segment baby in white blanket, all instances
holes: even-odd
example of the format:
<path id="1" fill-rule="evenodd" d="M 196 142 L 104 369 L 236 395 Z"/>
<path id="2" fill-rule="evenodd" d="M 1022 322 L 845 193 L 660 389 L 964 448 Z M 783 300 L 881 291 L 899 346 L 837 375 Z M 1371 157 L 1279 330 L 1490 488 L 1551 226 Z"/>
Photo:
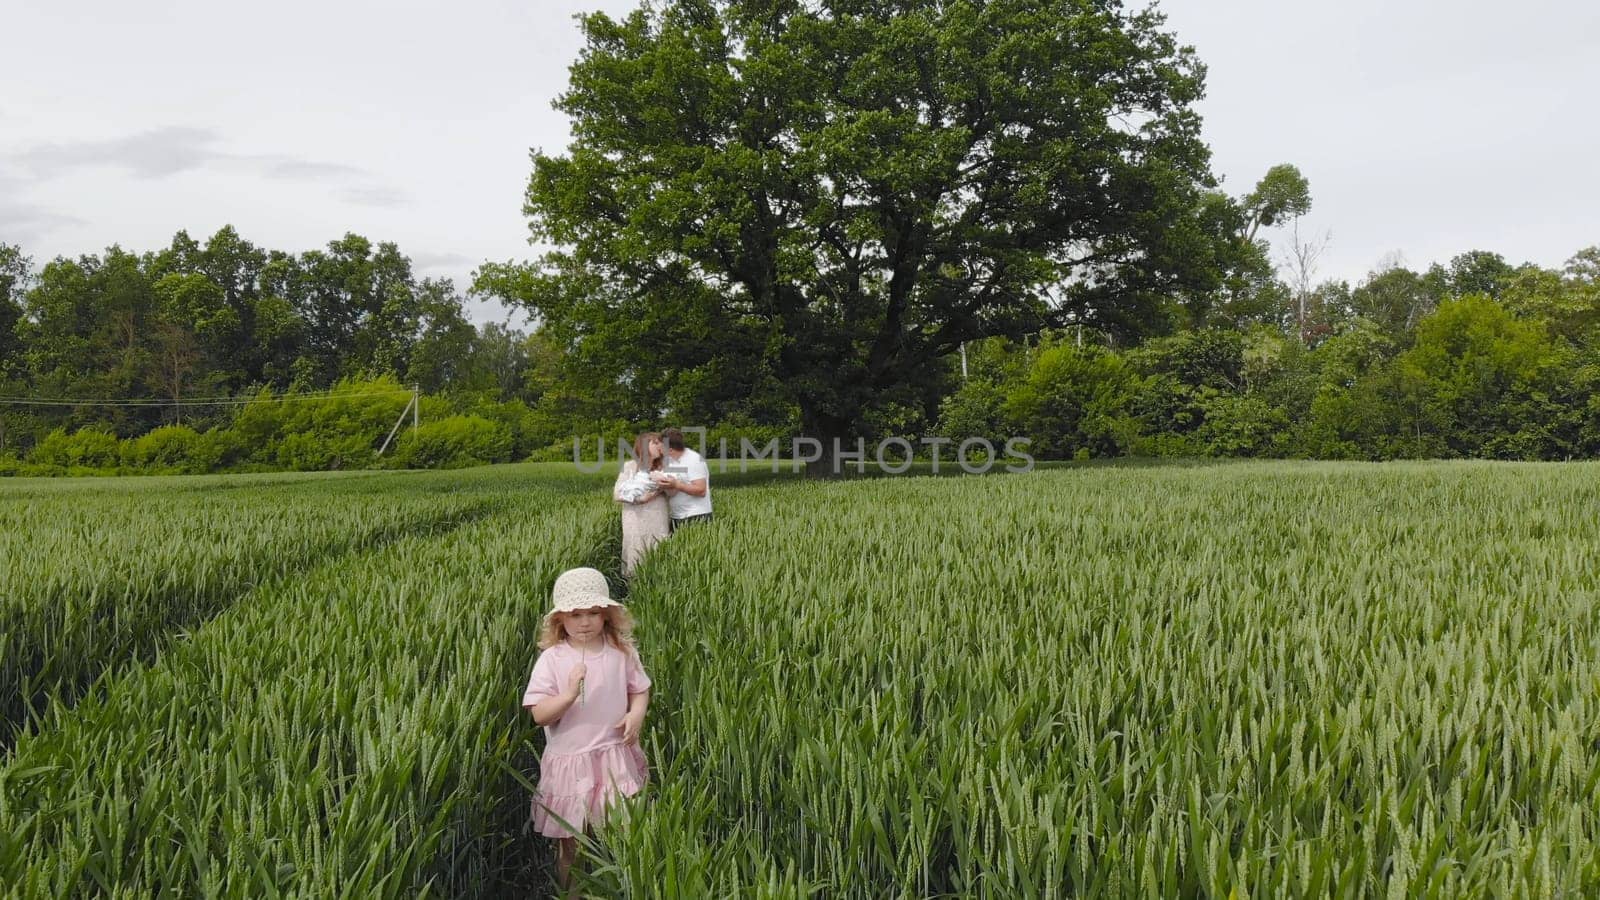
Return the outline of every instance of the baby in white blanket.
<path id="1" fill-rule="evenodd" d="M 617 494 L 624 502 L 633 503 L 641 502 L 648 498 L 650 494 L 658 490 L 658 486 L 652 479 L 649 471 L 637 471 L 617 488 Z"/>

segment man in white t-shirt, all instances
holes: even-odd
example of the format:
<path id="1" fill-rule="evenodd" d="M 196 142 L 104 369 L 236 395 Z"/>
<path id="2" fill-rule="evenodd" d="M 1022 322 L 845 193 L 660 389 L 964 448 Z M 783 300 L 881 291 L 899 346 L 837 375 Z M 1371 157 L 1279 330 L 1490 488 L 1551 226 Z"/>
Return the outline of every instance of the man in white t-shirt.
<path id="1" fill-rule="evenodd" d="M 661 433 L 667 457 L 662 478 L 663 491 L 668 495 L 671 531 L 691 522 L 710 521 L 712 517 L 712 505 L 709 484 L 709 469 L 702 455 L 684 445 L 681 430 L 670 428 Z"/>

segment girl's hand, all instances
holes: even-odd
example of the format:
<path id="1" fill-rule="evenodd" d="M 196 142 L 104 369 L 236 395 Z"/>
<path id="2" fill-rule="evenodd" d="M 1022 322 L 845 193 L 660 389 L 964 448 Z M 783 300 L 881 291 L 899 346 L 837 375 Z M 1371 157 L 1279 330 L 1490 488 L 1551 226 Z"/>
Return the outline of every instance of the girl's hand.
<path id="1" fill-rule="evenodd" d="M 569 699 L 575 699 L 579 696 L 581 684 L 586 675 L 586 664 L 581 660 L 569 675 L 565 696 Z"/>
<path id="2" fill-rule="evenodd" d="M 631 711 L 625 714 L 614 727 L 623 731 L 623 739 L 625 743 L 637 743 L 641 732 L 644 719 L 644 711 Z"/>

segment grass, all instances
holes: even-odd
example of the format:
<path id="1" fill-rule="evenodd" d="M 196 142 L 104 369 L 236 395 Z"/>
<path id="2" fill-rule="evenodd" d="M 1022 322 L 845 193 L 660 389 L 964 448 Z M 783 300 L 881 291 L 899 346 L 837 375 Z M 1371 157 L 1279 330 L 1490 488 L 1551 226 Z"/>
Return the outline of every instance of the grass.
<path id="1" fill-rule="evenodd" d="M 594 896 L 916 897 L 1183 896 L 1591 896 L 1600 889 L 1600 612 L 1599 466 L 1485 463 L 1076 465 L 992 478 L 853 478 L 821 483 L 763 472 L 719 474 L 712 462 L 717 520 L 679 533 L 647 558 L 628 593 L 656 690 L 645 742 L 654 782 L 626 818 L 591 847 L 587 888 Z M 45 522 L 85 535 L 64 594 L 48 593 L 49 569 L 3 568 L 15 602 L 140 588 L 150 614 L 118 616 L 91 689 L 63 694 L 0 761 L 0 881 L 12 896 L 524 895 L 544 874 L 545 843 L 523 832 L 538 738 L 516 707 L 551 580 L 573 564 L 617 565 L 610 478 L 552 464 L 426 474 L 103 480 L 0 485 L 0 518 L 34 532 L 7 545 L 24 554 L 58 540 Z M 130 570 L 105 562 L 135 553 L 152 561 Z M 67 646 L 36 629 L 31 647 Z"/>

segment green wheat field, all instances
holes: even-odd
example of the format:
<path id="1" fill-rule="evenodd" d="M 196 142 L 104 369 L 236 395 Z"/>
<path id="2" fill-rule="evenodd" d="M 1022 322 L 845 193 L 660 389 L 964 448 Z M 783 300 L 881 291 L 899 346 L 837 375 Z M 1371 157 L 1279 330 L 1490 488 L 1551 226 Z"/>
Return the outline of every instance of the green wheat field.
<path id="1" fill-rule="evenodd" d="M 583 893 L 603 897 L 1584 897 L 1600 888 L 1600 464 L 1394 463 L 1229 463 L 1185 466 L 1091 466 L 985 477 L 802 478 L 713 474 L 716 521 L 681 531 L 649 557 L 626 592 L 655 689 L 644 741 L 653 783 L 585 847 Z M 569 465 L 520 465 L 460 471 L 0 482 L 0 893 L 17 897 L 537 897 L 548 890 L 549 847 L 525 826 L 542 736 L 518 707 L 552 580 L 564 568 L 593 564 L 617 576 L 618 522 L 607 475 L 580 475 Z"/>

